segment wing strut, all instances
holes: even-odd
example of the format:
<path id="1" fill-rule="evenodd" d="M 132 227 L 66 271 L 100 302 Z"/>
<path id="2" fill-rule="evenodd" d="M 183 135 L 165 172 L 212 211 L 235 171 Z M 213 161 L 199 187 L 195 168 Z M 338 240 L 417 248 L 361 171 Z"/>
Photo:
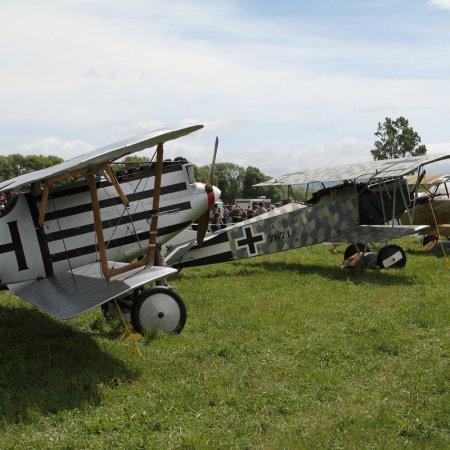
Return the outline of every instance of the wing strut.
<path id="1" fill-rule="evenodd" d="M 102 271 L 107 281 L 112 277 L 142 266 L 150 266 L 154 263 L 156 252 L 156 246 L 159 204 L 163 162 L 163 144 L 159 143 L 157 147 L 157 158 L 155 179 L 153 201 L 153 212 L 151 222 L 149 237 L 149 247 L 146 258 L 127 264 L 117 268 L 109 268 L 104 237 L 99 203 L 97 191 L 95 172 L 91 172 L 88 176 L 88 180 L 91 197 L 95 228 L 97 237 L 100 260 Z"/>
<path id="2" fill-rule="evenodd" d="M 115 188 L 123 204 L 127 207 L 129 206 L 129 201 L 125 194 L 121 188 L 119 183 L 118 183 L 117 179 L 113 173 L 111 168 L 108 164 L 102 167 L 102 168 L 105 174 L 111 183 Z"/>
<path id="3" fill-rule="evenodd" d="M 155 263 L 156 249 L 157 232 L 158 220 L 158 216 L 160 200 L 160 195 L 161 183 L 163 164 L 163 144 L 158 144 L 156 154 L 156 169 L 154 187 L 152 214 L 151 220 L 149 242 L 149 249 L 146 260 L 146 265 L 151 265 Z"/>
<path id="4" fill-rule="evenodd" d="M 50 189 L 53 184 L 58 181 L 72 176 L 76 176 L 85 174 L 87 169 L 80 170 L 74 171 L 47 179 L 44 181 L 43 190 L 39 212 L 38 224 L 41 226 L 44 224 L 47 205 Z M 124 205 L 128 207 L 129 203 L 128 199 L 122 190 L 120 186 L 109 165 L 103 165 L 99 166 L 95 166 L 90 168 L 92 172 L 97 169 L 102 169 L 108 179 L 115 188 L 120 198 Z"/>

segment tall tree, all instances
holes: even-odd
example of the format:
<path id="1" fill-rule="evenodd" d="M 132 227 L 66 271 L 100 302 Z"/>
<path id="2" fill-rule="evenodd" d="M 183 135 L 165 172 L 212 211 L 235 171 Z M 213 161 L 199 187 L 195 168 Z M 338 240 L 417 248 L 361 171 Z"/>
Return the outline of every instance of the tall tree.
<path id="1" fill-rule="evenodd" d="M 375 142 L 374 147 L 371 151 L 374 160 L 390 159 L 404 157 L 425 155 L 427 150 L 425 145 L 420 145 L 421 139 L 417 132 L 410 127 L 407 119 L 402 116 L 393 121 L 391 118 L 386 118 L 384 124 L 378 123 L 378 128 L 374 135 L 378 138 Z"/>

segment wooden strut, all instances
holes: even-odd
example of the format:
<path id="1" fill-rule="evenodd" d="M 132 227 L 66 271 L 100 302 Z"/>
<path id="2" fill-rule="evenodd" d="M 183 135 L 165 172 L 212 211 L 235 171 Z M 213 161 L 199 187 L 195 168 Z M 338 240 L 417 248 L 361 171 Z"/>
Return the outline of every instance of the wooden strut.
<path id="1" fill-rule="evenodd" d="M 45 221 L 45 215 L 48 199 L 51 182 L 47 179 L 44 183 L 43 190 L 39 212 L 39 216 L 38 221 L 39 226 L 43 226 L 43 225 Z"/>
<path id="2" fill-rule="evenodd" d="M 160 201 L 161 182 L 162 178 L 163 162 L 163 144 L 161 143 L 157 145 L 156 164 L 156 169 L 154 185 L 153 204 L 152 208 L 153 212 L 151 219 L 149 242 L 149 249 L 146 260 L 146 265 L 150 265 L 155 263 L 156 255 L 156 247 L 158 220 L 158 216 Z"/>
<path id="3" fill-rule="evenodd" d="M 43 226 L 45 221 L 45 217 L 49 194 L 51 186 L 56 182 L 67 178 L 72 176 L 76 176 L 81 175 L 86 173 L 86 169 L 72 171 L 66 174 L 56 176 L 48 179 L 44 181 L 40 207 L 39 212 L 38 222 L 39 226 Z M 128 207 L 129 203 L 128 199 L 122 190 L 120 186 L 109 165 L 102 165 L 100 166 L 95 166 L 90 168 L 90 171 L 93 171 L 97 169 L 102 169 L 110 182 L 115 188 L 120 198 L 124 205 Z"/>
<path id="4" fill-rule="evenodd" d="M 153 211 L 151 222 L 149 237 L 149 249 L 147 253 L 147 257 L 142 259 L 117 268 L 109 268 L 108 263 L 99 203 L 96 184 L 96 178 L 94 172 L 89 173 L 88 180 L 92 203 L 92 207 L 94 218 L 94 223 L 96 232 L 102 272 L 107 280 L 115 276 L 139 267 L 152 265 L 155 261 L 158 218 L 159 202 L 163 163 L 163 144 L 158 144 L 157 149 L 157 160 L 154 186 L 153 205 Z"/>
<path id="5" fill-rule="evenodd" d="M 108 165 L 106 165 L 102 167 L 102 168 L 106 176 L 111 183 L 115 188 L 123 204 L 127 207 L 129 206 L 129 201 L 122 189 L 115 176 L 112 171 L 111 167 Z"/>

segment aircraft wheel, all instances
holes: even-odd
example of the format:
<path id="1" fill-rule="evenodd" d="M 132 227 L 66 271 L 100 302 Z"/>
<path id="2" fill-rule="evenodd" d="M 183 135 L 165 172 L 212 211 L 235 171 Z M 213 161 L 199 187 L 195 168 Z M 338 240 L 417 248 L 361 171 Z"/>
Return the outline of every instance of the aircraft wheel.
<path id="1" fill-rule="evenodd" d="M 357 253 L 364 252 L 365 248 L 365 244 L 359 243 L 351 243 L 346 249 L 344 253 L 344 261 L 346 260 Z"/>
<path id="2" fill-rule="evenodd" d="M 160 286 L 143 290 L 134 303 L 131 312 L 131 321 L 134 328 L 137 332 L 144 334 L 148 331 L 155 333 L 160 330 L 168 334 L 175 333 L 180 333 L 186 322 L 187 314 L 185 304 L 179 295 L 174 291 L 167 287 Z"/>
<path id="3" fill-rule="evenodd" d="M 394 268 L 401 268 L 405 267 L 406 263 L 406 254 L 403 249 L 399 246 L 394 244 L 390 244 L 381 248 L 378 254 L 378 263 L 379 267 L 383 269 Z"/>

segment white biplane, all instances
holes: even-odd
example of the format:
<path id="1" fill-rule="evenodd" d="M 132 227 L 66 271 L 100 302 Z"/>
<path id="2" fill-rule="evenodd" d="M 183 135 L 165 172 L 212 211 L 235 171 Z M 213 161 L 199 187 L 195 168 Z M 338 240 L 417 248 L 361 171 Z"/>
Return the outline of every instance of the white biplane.
<path id="1" fill-rule="evenodd" d="M 154 331 L 180 332 L 186 320 L 186 309 L 180 296 L 172 289 L 162 285 L 147 289 L 142 288 L 145 284 L 163 279 L 177 270 L 160 264 L 158 247 L 173 237 L 199 218 L 209 220 L 209 209 L 220 196 L 220 191 L 212 185 L 212 172 L 206 184 L 195 182 L 192 164 L 181 158 L 169 161 L 163 159 L 163 143 L 199 130 L 202 124 L 178 129 L 155 131 L 98 149 L 49 168 L 23 175 L 0 183 L 0 192 L 6 193 L 8 202 L 0 217 L 0 285 L 8 287 L 11 292 L 59 318 L 68 319 L 99 305 L 112 306 L 121 301 L 130 308 L 131 321 L 135 329 L 141 333 L 150 328 Z M 112 170 L 113 163 L 127 154 L 155 147 L 156 159 L 136 169 L 118 173 Z"/>
<path id="2" fill-rule="evenodd" d="M 279 176 L 255 186 L 286 186 L 292 191 L 292 186 L 305 186 L 307 198 L 310 185 L 318 183 L 322 186 L 302 203 L 294 202 L 212 233 L 206 237 L 202 245 L 194 241 L 178 245 L 166 256 L 167 263 L 177 268 L 231 261 L 322 243 L 350 243 L 344 254 L 344 260 L 354 257 L 348 264 L 355 265 L 369 252 L 380 268 L 400 268 L 406 265 L 406 255 L 403 249 L 395 244 L 388 244 L 378 250 L 376 243 L 386 242 L 402 236 L 418 233 L 426 229 L 427 225 L 393 225 L 399 216 L 416 202 L 417 194 L 415 187 L 410 190 L 404 176 L 418 170 L 418 181 L 424 175 L 424 166 L 450 157 L 449 153 L 442 155 L 435 155 L 350 164 L 327 169 L 307 170 Z"/>

